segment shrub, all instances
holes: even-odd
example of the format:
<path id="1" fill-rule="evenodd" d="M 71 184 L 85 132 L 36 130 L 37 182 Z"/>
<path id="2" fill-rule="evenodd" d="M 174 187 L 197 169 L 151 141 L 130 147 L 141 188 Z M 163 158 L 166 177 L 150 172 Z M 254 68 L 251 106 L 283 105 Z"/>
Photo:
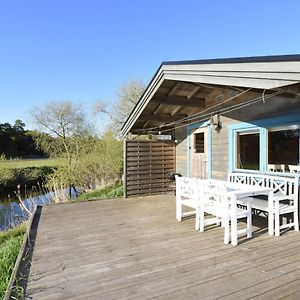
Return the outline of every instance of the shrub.
<path id="1" fill-rule="evenodd" d="M 59 168 L 47 178 L 47 185 L 49 189 L 57 190 L 72 187 L 78 187 L 84 189 L 90 189 L 91 186 L 98 185 L 114 184 L 120 179 L 122 172 L 123 159 L 122 146 L 122 142 L 114 138 L 111 133 L 106 133 L 102 139 L 93 139 L 87 140 L 87 142 L 80 145 L 80 150 L 78 160 L 74 160 L 71 164 Z"/>

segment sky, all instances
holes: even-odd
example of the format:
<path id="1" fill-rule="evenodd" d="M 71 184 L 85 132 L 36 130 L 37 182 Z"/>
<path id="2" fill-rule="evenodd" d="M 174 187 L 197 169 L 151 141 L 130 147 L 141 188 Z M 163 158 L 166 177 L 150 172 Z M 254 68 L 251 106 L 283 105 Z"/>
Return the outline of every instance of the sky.
<path id="1" fill-rule="evenodd" d="M 138 79 L 148 83 L 162 61 L 287 54 L 300 54 L 300 1 L 252 0 L 245 1 L 199 0 L 106 0 L 0 0 L 0 123 L 8 122 L 12 123 L 17 119 L 21 119 L 27 124 L 27 128 L 35 128 L 30 119 L 30 110 L 36 106 L 41 106 L 53 100 L 65 100 L 80 101 L 89 112 L 95 100 L 101 100 L 111 104 L 115 102 L 118 89 L 130 79 Z M 99 115 L 93 120 L 100 129 L 107 122 Z"/>

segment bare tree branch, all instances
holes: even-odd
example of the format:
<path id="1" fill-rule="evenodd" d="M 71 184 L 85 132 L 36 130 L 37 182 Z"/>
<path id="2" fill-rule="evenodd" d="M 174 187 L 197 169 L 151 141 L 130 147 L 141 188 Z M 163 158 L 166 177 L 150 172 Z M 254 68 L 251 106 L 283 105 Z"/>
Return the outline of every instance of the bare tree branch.
<path id="1" fill-rule="evenodd" d="M 113 104 L 109 110 L 108 105 L 102 101 L 97 101 L 94 105 L 94 113 L 102 113 L 106 115 L 110 118 L 111 122 L 111 128 L 116 132 L 118 132 L 124 124 L 130 113 L 140 98 L 145 89 L 145 85 L 143 82 L 136 80 L 130 80 L 125 84 L 121 87 L 117 93 L 117 98 L 114 105 Z"/>

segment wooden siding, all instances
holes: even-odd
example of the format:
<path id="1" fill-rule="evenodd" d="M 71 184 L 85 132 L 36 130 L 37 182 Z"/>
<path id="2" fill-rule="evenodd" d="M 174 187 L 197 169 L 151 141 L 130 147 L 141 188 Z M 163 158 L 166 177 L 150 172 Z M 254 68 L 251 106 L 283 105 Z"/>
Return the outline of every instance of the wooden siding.
<path id="1" fill-rule="evenodd" d="M 218 132 L 213 129 L 212 132 L 212 156 L 211 154 L 212 162 L 212 178 L 219 179 L 223 179 L 223 180 L 227 178 L 228 168 L 228 133 L 227 126 L 235 121 L 234 120 L 222 116 L 221 119 L 222 124 L 222 128 L 220 132 Z"/>
<path id="2" fill-rule="evenodd" d="M 213 225 L 202 233 L 194 230 L 195 218 L 190 218 L 178 223 L 175 218 L 175 196 L 166 195 L 129 199 L 105 200 L 70 204 L 54 205 L 43 207 L 38 227 L 26 293 L 26 299 L 38 300 L 63 299 L 81 300 L 86 299 L 223 299 L 231 300 L 242 299 L 300 299 L 300 271 L 299 267 L 300 255 L 300 233 L 291 230 L 278 237 L 270 237 L 267 233 L 267 223 L 265 218 L 254 218 L 254 235 L 251 240 L 241 236 L 237 247 L 223 244 L 224 229 Z"/>
<path id="3" fill-rule="evenodd" d="M 176 144 L 176 171 L 184 176 L 187 176 L 187 131 L 185 127 L 184 128 L 180 128 L 175 130 Z"/>
<path id="4" fill-rule="evenodd" d="M 241 122 L 246 122 L 250 120 L 273 117 L 279 115 L 293 113 L 300 110 L 300 97 L 293 98 L 283 97 L 273 97 L 272 101 L 267 99 L 266 103 L 261 103 L 257 104 L 221 116 L 222 129 L 218 132 L 212 129 L 212 144 L 211 142 L 212 151 L 211 155 L 212 161 L 212 178 L 219 179 L 226 179 L 229 165 L 229 153 L 228 125 L 229 125 Z M 184 176 L 187 176 L 187 135 L 186 126 L 175 130 L 175 137 L 177 141 L 176 146 L 176 171 L 180 173 Z"/>
<path id="5" fill-rule="evenodd" d="M 259 103 L 230 113 L 225 116 L 221 116 L 222 128 L 220 132 L 212 130 L 212 178 L 221 179 L 226 179 L 228 171 L 229 163 L 229 152 L 228 126 L 235 123 L 244 122 L 261 118 L 268 118 L 273 117 L 277 115 L 290 113 L 300 110 L 300 105 L 299 98 L 275 97 L 271 100 L 267 100 L 266 103 Z"/>
<path id="6" fill-rule="evenodd" d="M 175 141 L 125 141 L 124 157 L 125 193 L 126 196 L 135 196 L 159 194 L 174 191 L 174 182 L 169 179 L 168 174 L 175 171 Z"/>

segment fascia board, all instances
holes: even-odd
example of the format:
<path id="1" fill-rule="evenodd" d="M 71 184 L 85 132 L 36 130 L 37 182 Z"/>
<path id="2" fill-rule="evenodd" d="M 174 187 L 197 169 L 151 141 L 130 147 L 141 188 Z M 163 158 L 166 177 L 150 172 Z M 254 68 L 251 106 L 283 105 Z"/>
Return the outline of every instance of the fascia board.
<path id="1" fill-rule="evenodd" d="M 144 109 L 155 93 L 163 81 L 164 80 L 163 67 L 164 66 L 161 66 L 156 75 L 151 82 L 135 107 L 127 120 L 124 125 L 121 131 L 121 135 L 123 139 L 129 132 L 131 128 Z"/>

